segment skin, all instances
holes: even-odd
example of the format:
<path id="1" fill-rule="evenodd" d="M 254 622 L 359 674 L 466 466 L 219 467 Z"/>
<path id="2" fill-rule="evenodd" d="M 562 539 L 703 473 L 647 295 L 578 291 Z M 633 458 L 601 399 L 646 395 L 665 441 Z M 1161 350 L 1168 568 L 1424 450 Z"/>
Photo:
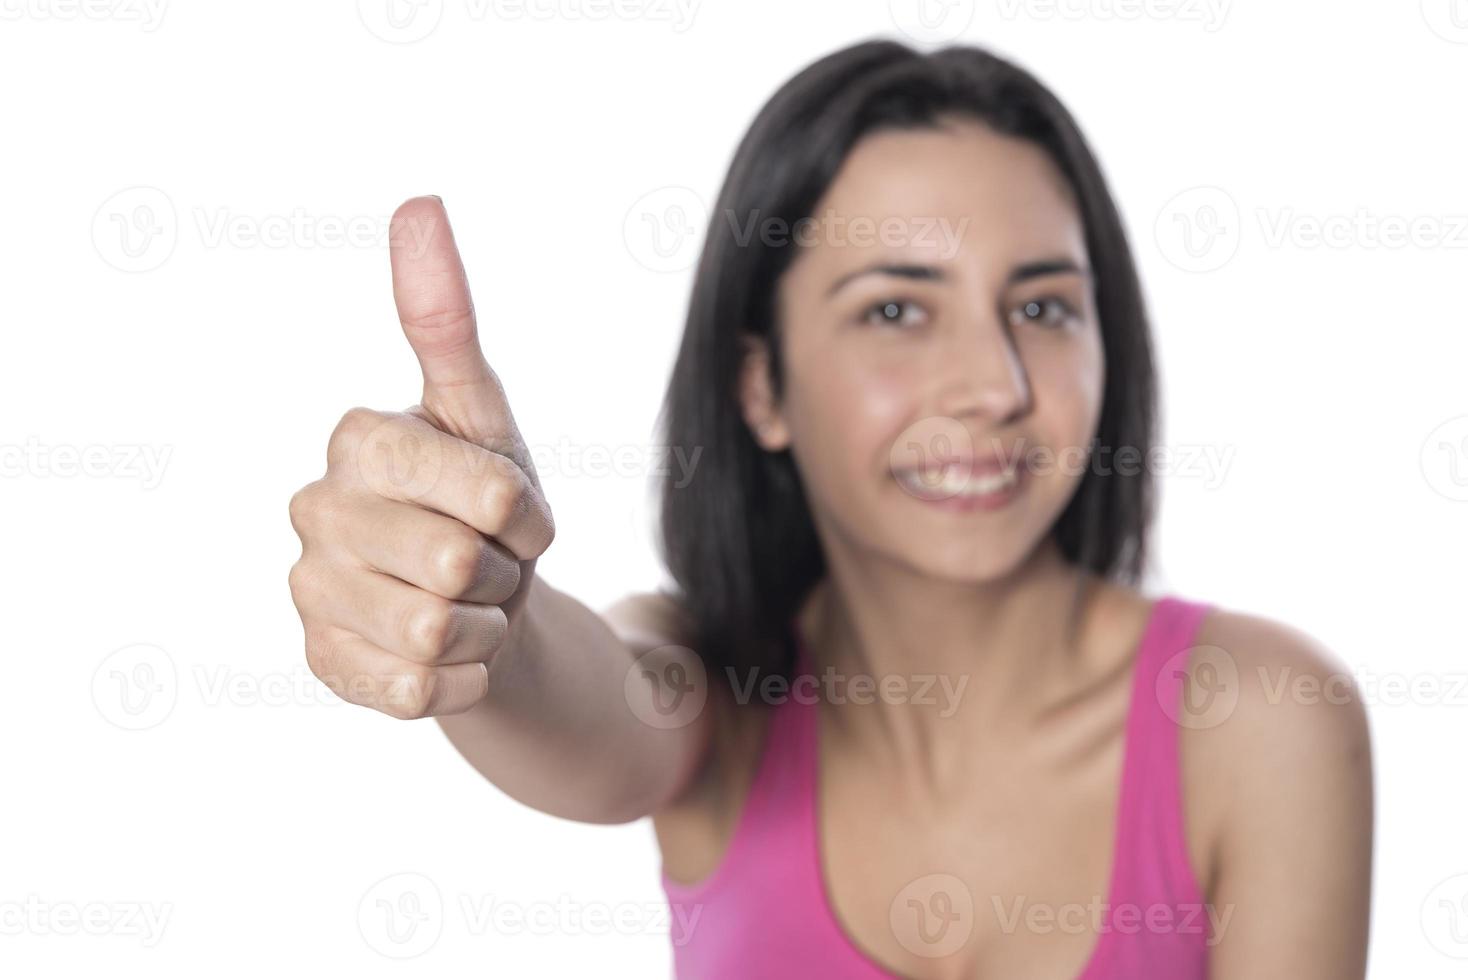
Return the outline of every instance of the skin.
<path id="1" fill-rule="evenodd" d="M 636 651 L 598 614 L 535 575 L 536 561 L 554 539 L 554 521 L 498 378 L 482 354 L 473 302 L 442 201 L 429 197 L 407 200 L 394 214 L 389 231 L 394 297 L 403 330 L 424 372 L 422 400 L 402 413 L 349 409 L 329 437 L 326 474 L 293 494 L 289 514 L 303 547 L 288 580 L 303 625 L 307 664 L 340 697 L 402 719 L 435 717 L 466 759 L 507 794 L 547 813 L 588 822 L 623 823 L 653 811 L 676 793 L 703 752 L 707 721 L 667 732 L 642 723 L 655 691 L 623 691 Z M 662 620 L 641 616 L 616 621 L 632 643 L 638 641 L 637 621 L 671 633 Z M 608 767 L 598 754 L 604 749 L 629 764 Z"/>
<path id="2" fill-rule="evenodd" d="M 911 446 L 990 451 L 1086 446 L 1096 430 L 1105 366 L 1080 220 L 1067 185 L 1040 150 L 956 118 L 941 129 L 871 134 L 854 149 L 814 213 L 904 219 L 907 233 L 875 242 L 833 232 L 807 240 L 778 287 L 786 386 L 776 397 L 763 345 L 750 342 L 739 399 L 750 429 L 765 448 L 794 455 L 830 568 L 796 619 L 815 666 L 853 675 L 966 678 L 958 703 L 821 703 L 818 802 L 822 876 L 836 920 L 859 950 L 889 970 L 915 977 L 1076 976 L 1096 944 L 1092 930 L 1003 929 L 994 903 L 1057 907 L 1104 898 L 1109 874 L 1132 663 L 1153 598 L 1081 573 L 1064 562 L 1049 533 L 1082 478 L 1074 466 L 1030 470 L 1017 497 L 1001 510 L 957 512 L 936 507 L 896 479 Z M 638 656 L 661 658 L 690 635 L 686 616 L 664 595 L 632 595 L 598 614 L 533 574 L 554 528 L 500 386 L 480 354 L 463 272 L 446 233 L 421 256 L 394 245 L 395 290 L 405 331 L 426 373 L 423 401 L 404 415 L 352 410 L 332 438 L 327 475 L 296 495 L 291 512 L 304 546 L 290 583 L 306 629 L 308 662 L 318 674 L 370 679 L 360 702 L 403 717 L 435 716 L 458 749 L 495 784 L 533 807 L 576 819 L 615 823 L 651 815 L 669 877 L 688 883 L 713 872 L 727 848 L 754 772 L 771 708 L 709 683 L 707 707 L 679 728 L 642 724 L 657 691 L 623 683 Z M 1226 716 L 1185 714 L 1180 735 L 1187 859 L 1223 927 L 1209 966 L 1218 980 L 1364 977 L 1373 820 L 1369 733 L 1358 693 L 1334 657 L 1311 638 L 1283 624 L 1219 608 L 1204 618 L 1196 643 L 1220 649 L 1237 670 L 1236 699 Z M 888 922 L 891 902 L 908 883 L 937 869 L 962 879 L 975 901 L 971 938 L 952 956 L 928 959 L 905 947 Z M 446 440 L 436 478 L 404 490 L 383 476 L 382 425 L 390 447 L 435 431 Z M 384 702 L 382 678 L 407 673 L 425 694 L 405 708 Z M 413 199 L 393 221 L 446 221 L 436 199 Z M 919 232 L 933 219 L 961 232 L 955 250 Z M 1312 678 L 1330 697 L 1278 696 L 1281 677 L 1307 692 Z"/>

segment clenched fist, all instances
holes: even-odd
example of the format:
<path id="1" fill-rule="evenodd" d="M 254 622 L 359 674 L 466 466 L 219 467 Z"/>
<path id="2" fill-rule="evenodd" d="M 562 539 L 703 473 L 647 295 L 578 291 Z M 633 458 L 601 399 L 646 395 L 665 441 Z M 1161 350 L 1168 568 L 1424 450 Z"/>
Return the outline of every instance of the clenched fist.
<path id="1" fill-rule="evenodd" d="M 480 349 L 469 287 L 441 200 L 422 196 L 402 204 L 391 220 L 390 245 L 394 300 L 402 327 L 420 363 L 424 381 L 421 403 L 399 413 L 351 408 L 330 436 L 325 476 L 296 492 L 290 503 L 290 518 L 302 542 L 302 555 L 289 572 L 290 589 L 304 626 L 306 658 L 313 672 L 344 699 L 402 718 L 455 714 L 476 705 L 489 691 L 489 663 L 510 637 L 540 556 L 555 537 L 552 515 L 498 379 Z"/>

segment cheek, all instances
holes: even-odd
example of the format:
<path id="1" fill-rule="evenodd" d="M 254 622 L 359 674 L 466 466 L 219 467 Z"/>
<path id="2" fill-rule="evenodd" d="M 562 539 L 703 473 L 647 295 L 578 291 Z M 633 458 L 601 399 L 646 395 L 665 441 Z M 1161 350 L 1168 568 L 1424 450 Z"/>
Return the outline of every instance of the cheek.
<path id="1" fill-rule="evenodd" d="M 809 482 L 839 491 L 866 484 L 875 471 L 886 469 L 890 444 L 911 414 L 914 381 L 897 365 L 879 364 L 833 355 L 805 362 L 811 366 L 791 377 L 786 416 Z"/>
<path id="2" fill-rule="evenodd" d="M 1098 337 L 1092 332 L 1064 345 L 1049 345 L 1033 350 L 1026 360 L 1031 382 L 1038 425 L 1043 431 L 1042 440 L 1055 448 L 1086 445 L 1094 434 L 1099 418 L 1104 387 L 1104 358 Z"/>

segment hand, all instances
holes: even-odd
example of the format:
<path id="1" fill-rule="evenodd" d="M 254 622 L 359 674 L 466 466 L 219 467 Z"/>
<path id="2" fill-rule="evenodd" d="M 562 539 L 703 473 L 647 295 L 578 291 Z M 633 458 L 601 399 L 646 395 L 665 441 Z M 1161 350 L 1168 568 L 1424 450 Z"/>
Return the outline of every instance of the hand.
<path id="1" fill-rule="evenodd" d="M 290 589 L 304 626 L 306 658 L 313 672 L 344 699 L 405 719 L 459 713 L 479 703 L 489 691 L 489 663 L 512 636 L 539 558 L 554 538 L 553 517 L 499 381 L 481 351 L 467 281 L 441 199 L 421 196 L 401 204 L 390 223 L 390 248 L 394 298 L 402 326 L 420 364 L 424 381 L 422 402 L 399 414 L 354 407 L 344 415 L 329 439 L 326 475 L 298 491 L 290 501 L 290 519 L 302 542 L 302 555 L 289 572 Z"/>

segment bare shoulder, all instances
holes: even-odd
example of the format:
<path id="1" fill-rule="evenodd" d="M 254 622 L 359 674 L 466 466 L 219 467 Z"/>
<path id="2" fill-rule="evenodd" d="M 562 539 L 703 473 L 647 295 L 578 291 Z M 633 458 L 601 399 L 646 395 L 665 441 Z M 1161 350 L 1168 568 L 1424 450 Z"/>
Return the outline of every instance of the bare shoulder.
<path id="1" fill-rule="evenodd" d="M 1317 763 L 1334 760 L 1341 764 L 1359 764 L 1369 757 L 1369 734 L 1365 707 L 1356 680 L 1340 656 L 1306 631 L 1267 617 L 1214 606 L 1198 626 L 1189 680 L 1195 694 L 1214 694 L 1213 700 L 1194 698 L 1182 709 L 1192 715 L 1182 721 L 1186 727 L 1217 734 L 1216 742 L 1234 751 L 1275 747 L 1284 760 L 1309 758 Z"/>
<path id="2" fill-rule="evenodd" d="M 1292 942 L 1301 945 L 1314 928 L 1339 937 L 1346 924 L 1364 931 L 1370 882 L 1373 817 L 1372 767 L 1369 726 L 1360 687 L 1340 656 L 1308 632 L 1270 618 L 1215 606 L 1202 620 L 1194 641 L 1179 718 L 1190 838 L 1207 849 L 1202 879 L 1210 899 L 1239 910 L 1232 941 L 1217 953 L 1219 965 L 1257 964 L 1266 955 L 1289 957 Z M 1325 958 L 1336 964 L 1336 976 L 1351 976 L 1364 950 L 1344 940 Z M 1294 906 L 1274 898 L 1293 893 Z"/>
<path id="3" fill-rule="evenodd" d="M 662 868 L 672 880 L 689 883 L 708 875 L 718 866 L 734 833 L 739 813 L 756 769 L 768 713 L 756 704 L 740 704 L 717 671 L 705 671 L 702 685 L 705 696 L 698 717 L 689 723 L 706 727 L 706 747 L 700 764 L 681 793 L 651 816 L 662 857 Z M 639 658 L 652 658 L 650 669 L 661 670 L 661 659 L 671 663 L 695 653 L 696 631 L 693 618 L 674 595 L 662 592 L 632 593 L 609 605 L 600 615 Z"/>
<path id="4" fill-rule="evenodd" d="M 692 618 L 674 595 L 660 591 L 628 593 L 600 611 L 600 615 L 612 630 L 640 656 L 661 647 L 672 645 L 688 646 L 694 635 Z"/>
<path id="5" fill-rule="evenodd" d="M 661 659 L 671 662 L 696 656 L 697 632 L 693 617 L 674 595 L 664 592 L 629 593 L 600 611 L 600 616 L 637 657 L 642 658 L 665 651 Z M 714 723 L 717 734 L 714 742 L 726 749 L 733 743 L 744 744 L 762 725 L 761 712 L 737 710 L 734 693 L 717 671 L 705 671 L 704 682 L 706 701 L 700 716 L 707 715 Z"/>

